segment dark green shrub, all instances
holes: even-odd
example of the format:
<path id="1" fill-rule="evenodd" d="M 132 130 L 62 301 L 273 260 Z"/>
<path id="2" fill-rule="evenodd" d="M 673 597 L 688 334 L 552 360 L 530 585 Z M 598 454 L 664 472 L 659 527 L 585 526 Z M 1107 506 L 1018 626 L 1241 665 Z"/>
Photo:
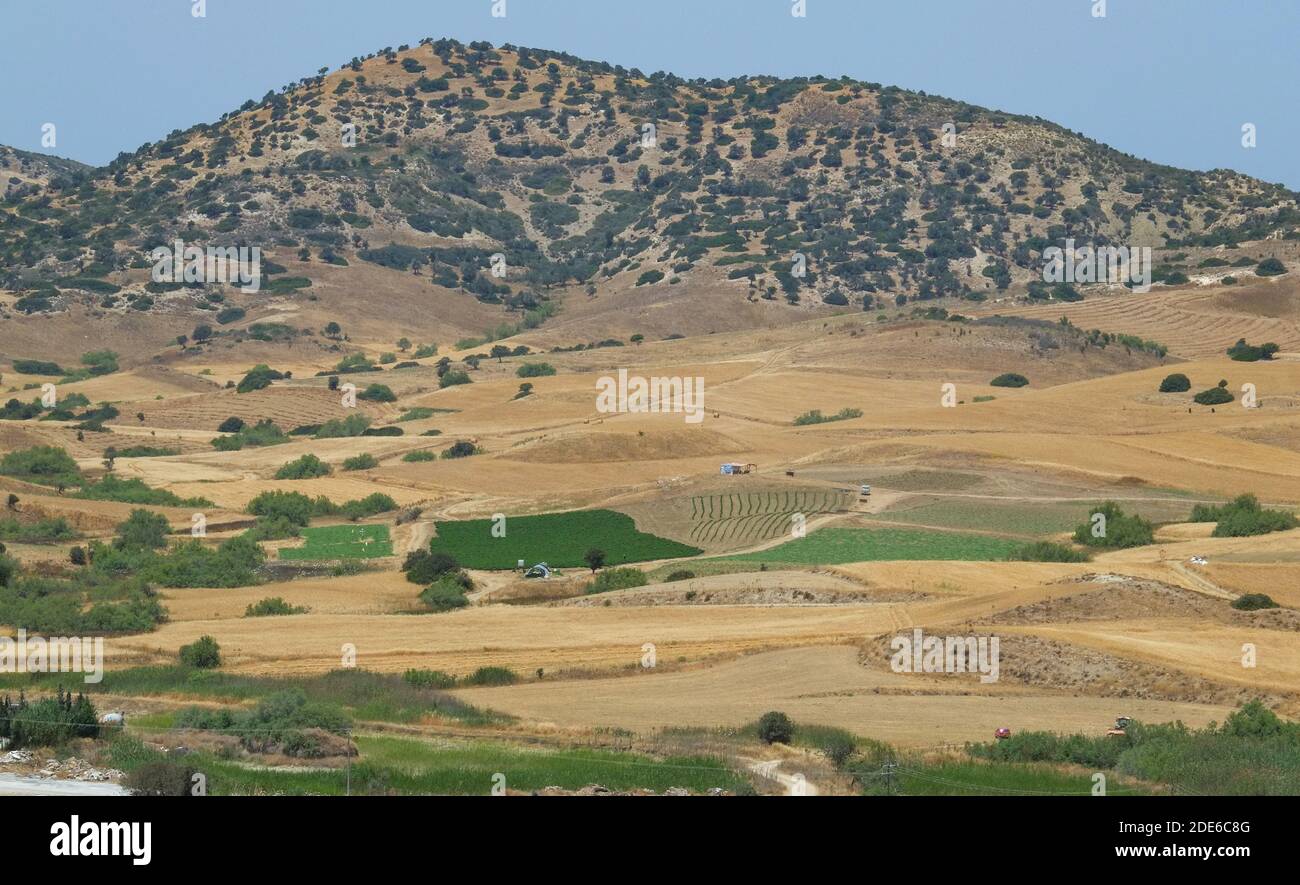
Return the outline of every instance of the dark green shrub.
<path id="1" fill-rule="evenodd" d="M 447 459 L 454 459 L 472 456 L 478 454 L 479 450 L 473 443 L 462 441 L 458 441 L 442 452 L 442 458 Z"/>
<path id="2" fill-rule="evenodd" d="M 842 768 L 847 760 L 852 756 L 856 749 L 856 742 L 850 734 L 837 729 L 825 735 L 819 742 L 819 748 L 836 768 Z"/>
<path id="3" fill-rule="evenodd" d="M 1230 347 L 1226 352 L 1229 357 L 1235 361 L 1251 362 L 1263 360 L 1271 360 L 1279 349 L 1278 345 L 1271 342 L 1256 346 L 1247 344 L 1246 339 L 1239 339 L 1237 343 Z"/>
<path id="4" fill-rule="evenodd" d="M 1231 606 L 1235 609 L 1245 611 L 1252 611 L 1278 608 L 1279 606 L 1272 598 L 1265 594 L 1255 593 L 1249 593 L 1241 596 L 1232 602 Z"/>
<path id="5" fill-rule="evenodd" d="M 1292 529 L 1300 523 L 1294 513 L 1288 511 L 1263 509 L 1254 495 L 1245 494 L 1222 506 L 1199 504 L 1193 508 L 1189 522 L 1217 522 L 1213 535 L 1217 537 L 1245 537 Z"/>
<path id="6" fill-rule="evenodd" d="M 283 616 L 308 613 L 309 609 L 305 607 L 289 605 L 282 597 L 269 597 L 247 606 L 244 617 L 251 617 Z"/>
<path id="7" fill-rule="evenodd" d="M 282 379 L 286 377 L 281 372 L 274 370 L 263 364 L 259 364 L 250 370 L 238 384 L 236 388 L 237 393 L 247 393 L 269 387 L 273 381 Z"/>
<path id="8" fill-rule="evenodd" d="M 1186 375 L 1179 373 L 1167 375 L 1162 381 L 1159 388 L 1159 392 L 1186 392 L 1190 390 L 1191 384 L 1190 380 Z"/>
<path id="9" fill-rule="evenodd" d="M 524 378 L 551 376 L 556 375 L 556 369 L 551 365 L 547 363 L 525 363 L 517 368 L 516 373 L 517 377 Z"/>
<path id="10" fill-rule="evenodd" d="M 519 678 L 515 672 L 507 668 L 495 666 L 487 666 L 479 668 L 463 680 L 464 685 L 477 686 L 501 686 L 514 684 Z"/>
<path id="11" fill-rule="evenodd" d="M 1029 381 L 1025 376 L 1015 373 L 1005 373 L 996 377 L 990 381 L 990 386 L 1009 388 L 1020 388 L 1028 385 Z"/>
<path id="12" fill-rule="evenodd" d="M 1127 515 L 1115 502 L 1106 502 L 1091 510 L 1088 521 L 1078 527 L 1073 536 L 1075 542 L 1086 546 L 1119 549 L 1150 544 L 1154 542 L 1154 527 L 1150 522 L 1136 515 Z M 1100 534 L 1094 536 L 1094 525 Z M 1103 519 L 1097 519 L 1099 513 Z"/>
<path id="13" fill-rule="evenodd" d="M 446 612 L 465 607 L 469 604 L 465 594 L 466 587 L 459 578 L 463 577 L 468 582 L 468 577 L 463 571 L 458 574 L 447 574 L 442 576 L 433 584 L 420 593 L 419 598 L 432 612 Z"/>
<path id="14" fill-rule="evenodd" d="M 7 696 L 0 700 L 0 738 L 8 738 L 10 747 L 15 749 L 23 747 L 57 747 L 74 738 L 93 738 L 99 735 L 98 717 L 92 703 L 81 693 L 74 698 L 71 692 L 64 692 L 60 685 L 57 695 L 29 702 L 22 695 L 16 703 Z"/>
<path id="15" fill-rule="evenodd" d="M 418 688 L 433 689 L 449 689 L 455 687 L 457 681 L 455 677 L 441 671 L 424 669 L 408 669 L 403 675 L 403 680 L 408 684 Z"/>
<path id="16" fill-rule="evenodd" d="M 607 569 L 601 572 L 587 585 L 585 592 L 589 594 L 595 594 L 645 586 L 648 582 L 645 573 L 638 569 L 627 567 Z"/>
<path id="17" fill-rule="evenodd" d="M 762 715 L 758 722 L 757 728 L 759 739 L 768 744 L 779 743 L 788 744 L 792 741 L 794 733 L 794 724 L 785 713 L 777 711 L 771 711 Z"/>
<path id="18" fill-rule="evenodd" d="M 390 403 L 395 402 L 397 397 L 389 387 L 382 384 L 374 383 L 369 385 L 366 389 L 357 395 L 358 399 L 377 402 Z"/>
<path id="19" fill-rule="evenodd" d="M 1223 387 L 1214 387 L 1198 393 L 1194 397 L 1194 401 L 1198 404 L 1205 406 L 1212 406 L 1230 403 L 1234 401 L 1235 397 L 1227 390 Z"/>
<path id="20" fill-rule="evenodd" d="M 164 760 L 160 760 L 147 763 L 129 772 L 122 784 L 135 796 L 163 796 L 176 797 L 193 795 L 197 770 L 183 763 Z"/>
<path id="21" fill-rule="evenodd" d="M 211 636 L 205 635 L 194 643 L 182 646 L 179 650 L 179 660 L 184 665 L 199 669 L 211 669 L 219 667 L 221 663 L 220 649 L 218 644 Z"/>
<path id="22" fill-rule="evenodd" d="M 276 480 L 298 480 L 316 478 L 329 475 L 332 471 L 329 465 L 323 462 L 313 454 L 305 454 L 299 458 L 285 464 L 278 469 L 275 475 Z"/>
<path id="23" fill-rule="evenodd" d="M 1015 551 L 1008 556 L 1009 561 L 1051 562 L 1074 563 L 1090 561 L 1091 556 L 1085 551 L 1080 551 L 1066 545 L 1047 541 L 1042 541 L 1029 544 Z"/>

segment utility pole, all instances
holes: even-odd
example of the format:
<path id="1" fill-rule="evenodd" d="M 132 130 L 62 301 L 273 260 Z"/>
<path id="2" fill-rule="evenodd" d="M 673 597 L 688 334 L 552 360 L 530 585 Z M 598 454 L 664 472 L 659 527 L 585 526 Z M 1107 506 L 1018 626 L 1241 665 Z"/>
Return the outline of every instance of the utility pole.
<path id="1" fill-rule="evenodd" d="M 348 744 L 346 766 L 346 776 L 345 795 L 350 797 L 350 785 L 351 761 L 353 749 L 352 731 L 350 728 L 347 733 L 348 739 Z"/>
<path id="2" fill-rule="evenodd" d="M 881 774 L 884 778 L 887 792 L 888 795 L 895 795 L 894 785 L 897 766 L 895 762 L 891 761 L 887 761 L 882 765 Z"/>

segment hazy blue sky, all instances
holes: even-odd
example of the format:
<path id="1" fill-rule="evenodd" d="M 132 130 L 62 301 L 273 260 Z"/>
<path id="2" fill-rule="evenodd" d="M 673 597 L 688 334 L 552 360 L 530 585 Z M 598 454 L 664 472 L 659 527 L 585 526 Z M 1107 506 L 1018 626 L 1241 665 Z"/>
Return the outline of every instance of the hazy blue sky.
<path id="1" fill-rule="evenodd" d="M 39 152 L 42 123 L 58 125 L 56 153 L 96 165 L 193 123 L 211 121 L 247 100 L 353 57 L 430 36 L 517 43 L 689 78 L 751 74 L 844 76 L 921 90 L 1003 110 L 1041 116 L 1146 159 L 1194 169 L 1228 167 L 1300 189 L 1300 117 L 1293 92 L 1300 79 L 1300 3 L 1295 0 L 1107 0 L 1107 17 L 1093 18 L 1093 0 L 806 0 L 807 18 L 793 18 L 791 0 L 507 0 L 505 19 L 491 16 L 492 0 L 207 0 L 206 19 L 191 16 L 192 0 L 0 0 L 0 18 L 6 30 L 0 55 L 0 143 Z M 1258 148 L 1241 147 L 1241 126 L 1249 121 L 1258 127 Z"/>

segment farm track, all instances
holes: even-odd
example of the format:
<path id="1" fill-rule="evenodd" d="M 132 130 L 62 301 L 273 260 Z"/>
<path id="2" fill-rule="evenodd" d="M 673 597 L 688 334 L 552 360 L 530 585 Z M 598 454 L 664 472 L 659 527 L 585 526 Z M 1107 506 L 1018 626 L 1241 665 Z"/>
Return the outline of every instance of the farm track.
<path id="1" fill-rule="evenodd" d="M 1235 600 L 1239 595 L 1226 590 L 1207 578 L 1188 567 L 1184 562 L 1175 560 L 1167 563 L 1173 570 L 1186 579 L 1193 589 L 1206 595 L 1222 599 Z"/>

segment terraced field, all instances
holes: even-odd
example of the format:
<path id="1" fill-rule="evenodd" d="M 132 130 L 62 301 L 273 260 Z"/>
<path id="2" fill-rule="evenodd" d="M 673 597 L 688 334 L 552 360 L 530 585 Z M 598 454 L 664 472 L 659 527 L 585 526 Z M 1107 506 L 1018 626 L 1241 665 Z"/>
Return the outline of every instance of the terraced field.
<path id="1" fill-rule="evenodd" d="M 831 490 L 770 490 L 765 491 L 693 496 L 690 501 L 692 527 L 690 533 L 691 541 L 707 545 L 741 545 L 769 540 L 789 532 L 793 514 L 802 514 L 806 517 L 817 514 L 840 512 L 848 509 L 853 500 L 853 495 Z"/>
<path id="2" fill-rule="evenodd" d="M 1054 321 L 1065 316 L 1077 327 L 1134 335 L 1159 341 L 1176 356 L 1195 359 L 1219 356 L 1238 339 L 1277 342 L 1285 352 L 1300 349 L 1300 326 L 1290 318 L 1226 312 L 1214 302 L 1224 286 L 1211 286 L 1201 290 L 1156 291 L 1146 294 L 1092 297 L 1073 303 L 1006 307 L 999 304 L 1000 313 Z"/>
<path id="3" fill-rule="evenodd" d="M 298 385 L 269 388 L 242 394 L 231 391 L 178 398 L 167 402 L 141 404 L 139 408 L 146 416 L 145 423 L 151 427 L 170 429 L 201 429 L 214 431 L 227 417 L 236 416 L 251 424 L 268 418 L 276 422 L 286 432 L 298 426 L 317 424 L 347 416 L 352 411 L 342 406 L 340 393 L 329 391 L 323 384 L 319 386 Z M 355 410 L 366 414 L 374 420 L 397 415 L 395 408 L 359 401 Z M 136 408 L 122 410 L 118 423 L 134 423 Z"/>

